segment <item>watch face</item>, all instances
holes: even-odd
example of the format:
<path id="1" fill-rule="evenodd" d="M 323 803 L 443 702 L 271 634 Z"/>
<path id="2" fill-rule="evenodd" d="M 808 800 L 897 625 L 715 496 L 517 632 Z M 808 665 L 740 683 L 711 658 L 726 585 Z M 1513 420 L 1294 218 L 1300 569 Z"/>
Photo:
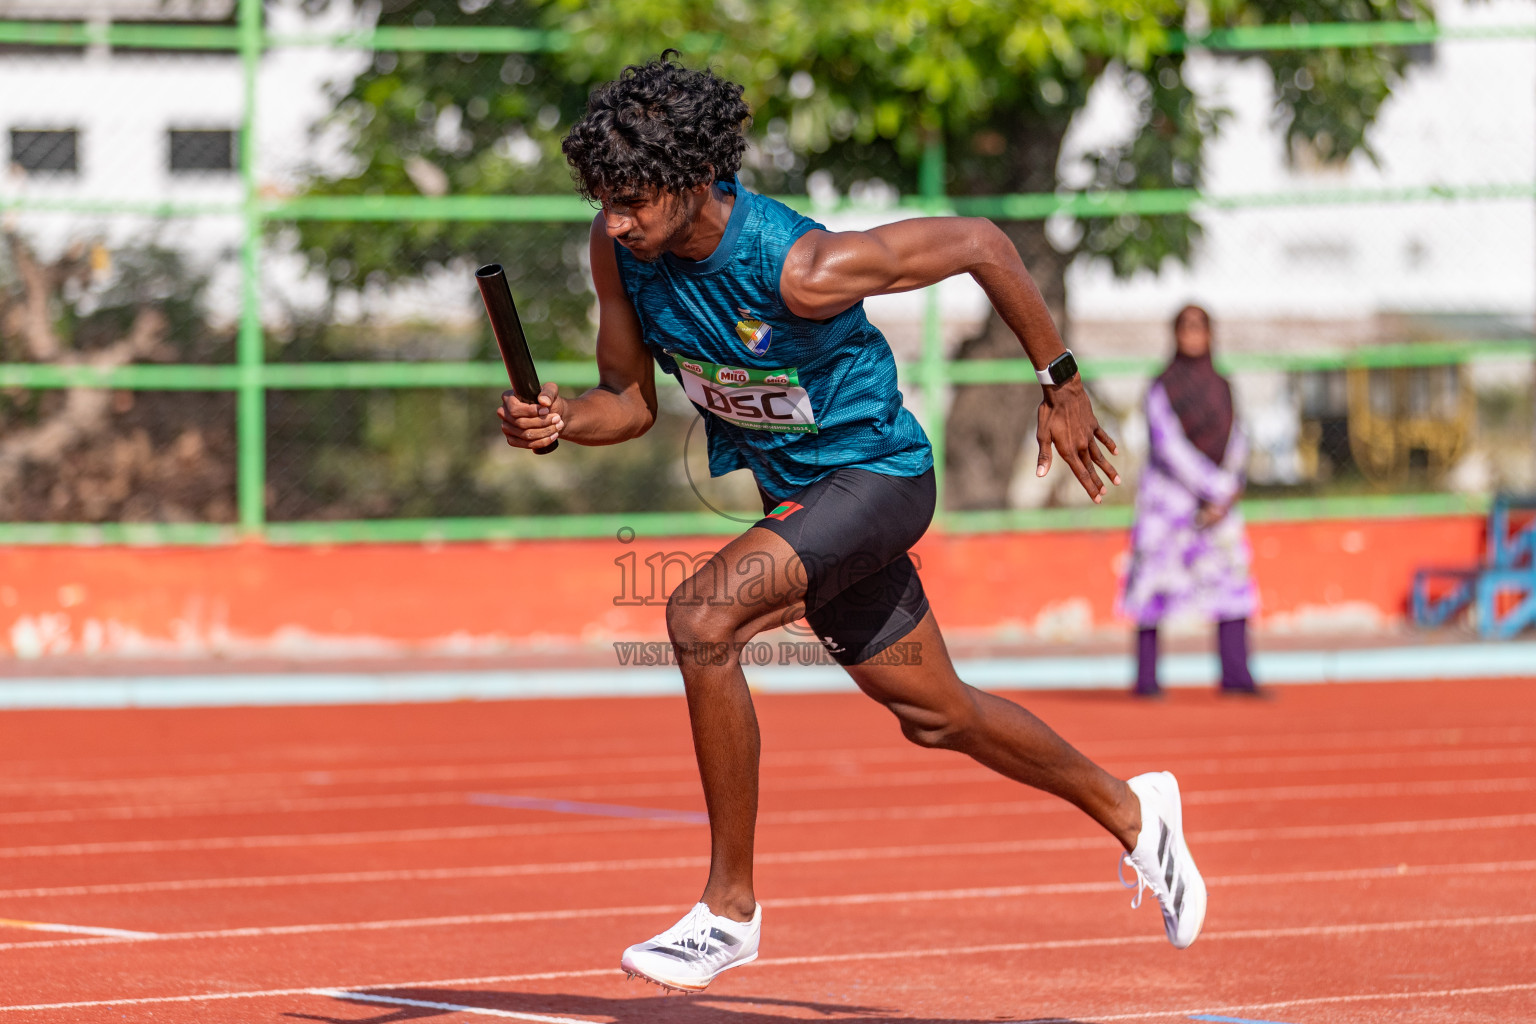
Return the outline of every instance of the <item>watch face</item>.
<path id="1" fill-rule="evenodd" d="M 1078 373 L 1078 366 L 1072 353 L 1069 351 L 1064 353 L 1053 362 L 1050 367 L 1053 382 L 1058 385 L 1067 382 Z"/>

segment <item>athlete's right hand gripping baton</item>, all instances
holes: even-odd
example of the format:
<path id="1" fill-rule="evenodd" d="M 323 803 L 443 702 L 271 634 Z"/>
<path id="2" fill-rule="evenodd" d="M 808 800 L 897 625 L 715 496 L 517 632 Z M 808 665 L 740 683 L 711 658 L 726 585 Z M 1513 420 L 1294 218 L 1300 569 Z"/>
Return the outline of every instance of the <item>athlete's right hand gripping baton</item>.
<path id="1" fill-rule="evenodd" d="M 524 403 L 537 405 L 541 384 L 517 313 L 504 270 L 500 264 L 489 264 L 476 271 L 476 278 L 514 393 Z M 559 446 L 556 440 L 545 447 L 532 449 L 537 454 L 550 454 Z"/>

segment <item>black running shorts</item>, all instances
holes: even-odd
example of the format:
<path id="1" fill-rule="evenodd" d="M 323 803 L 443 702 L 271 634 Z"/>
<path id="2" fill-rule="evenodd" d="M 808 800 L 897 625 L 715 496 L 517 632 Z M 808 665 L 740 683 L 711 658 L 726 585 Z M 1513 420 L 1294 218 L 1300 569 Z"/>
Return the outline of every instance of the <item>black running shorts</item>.
<path id="1" fill-rule="evenodd" d="M 855 468 L 842 468 L 785 499 L 763 498 L 765 518 L 754 524 L 780 536 L 792 547 L 803 563 L 807 586 L 806 619 L 837 663 L 855 665 L 873 658 L 908 634 L 930 610 L 914 564 L 907 552 L 926 531 L 935 510 L 936 495 L 933 471 L 914 477 L 892 476 Z"/>

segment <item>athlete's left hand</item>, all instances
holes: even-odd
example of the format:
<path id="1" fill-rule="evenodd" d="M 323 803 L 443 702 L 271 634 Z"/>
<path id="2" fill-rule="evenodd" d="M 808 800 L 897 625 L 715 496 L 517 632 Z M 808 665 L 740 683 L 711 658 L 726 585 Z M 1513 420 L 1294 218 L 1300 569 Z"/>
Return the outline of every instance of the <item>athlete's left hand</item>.
<path id="1" fill-rule="evenodd" d="M 1044 389 L 1044 399 L 1038 409 L 1037 439 L 1039 446 L 1037 477 L 1044 477 L 1052 464 L 1054 446 L 1093 501 L 1099 504 L 1108 489 L 1095 470 L 1095 464 L 1117 486 L 1122 480 L 1108 460 L 1100 444 L 1111 454 L 1119 454 L 1115 442 L 1099 424 L 1079 377 L 1074 377 L 1066 383 Z"/>

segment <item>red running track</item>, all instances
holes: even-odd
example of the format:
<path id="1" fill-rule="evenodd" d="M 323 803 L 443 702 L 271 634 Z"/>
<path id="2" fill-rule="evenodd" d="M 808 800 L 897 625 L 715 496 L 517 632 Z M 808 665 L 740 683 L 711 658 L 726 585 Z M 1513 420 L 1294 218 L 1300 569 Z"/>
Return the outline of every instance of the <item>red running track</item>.
<path id="1" fill-rule="evenodd" d="M 1184 690 L 1153 706 L 1108 694 L 1025 694 L 1024 702 L 1105 766 L 1123 775 L 1164 767 L 1180 776 L 1191 846 L 1212 887 L 1204 935 L 1184 953 L 1167 946 L 1153 900 L 1134 911 L 1115 879 L 1116 845 L 1071 807 L 991 775 L 958 756 L 906 746 L 884 710 L 854 695 L 760 696 L 765 755 L 758 884 L 766 921 L 761 962 L 726 975 L 701 997 L 667 996 L 625 981 L 616 966 L 621 948 L 666 927 L 697 897 L 708 847 L 705 828 L 681 814 L 702 808 L 681 700 L 554 701 L 346 708 L 26 712 L 0 715 L 0 1024 L 35 1022 L 549 1021 L 755 1024 L 802 1019 L 980 1024 L 994 1021 L 1536 1022 L 1536 701 L 1529 681 L 1284 688 L 1273 703 L 1235 702 Z M 495 806 L 491 796 L 603 804 L 657 812 L 647 819 L 604 816 L 590 807 Z"/>

